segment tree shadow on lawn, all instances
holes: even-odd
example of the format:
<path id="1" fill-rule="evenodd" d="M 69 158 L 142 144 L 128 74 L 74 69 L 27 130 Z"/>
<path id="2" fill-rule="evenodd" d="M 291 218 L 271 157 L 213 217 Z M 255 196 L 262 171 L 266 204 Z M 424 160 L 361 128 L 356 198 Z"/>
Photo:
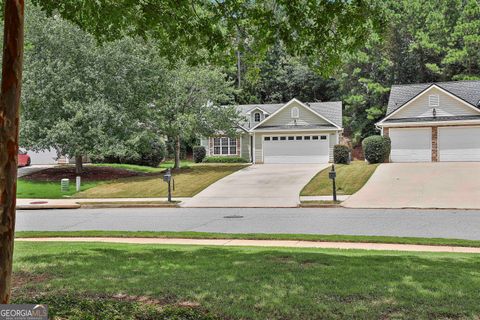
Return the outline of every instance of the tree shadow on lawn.
<path id="1" fill-rule="evenodd" d="M 480 256 L 472 255 L 420 254 L 341 251 L 297 251 L 284 249 L 189 247 L 172 247 L 69 243 L 65 244 L 29 244 L 29 250 L 18 255 L 15 261 L 17 273 L 25 269 L 35 273 L 51 275 L 48 281 L 25 286 L 24 290 L 45 291 L 67 290 L 74 292 L 149 296 L 174 302 L 189 300 L 197 302 L 215 313 L 234 318 L 277 319 L 311 319 L 340 317 L 379 318 L 464 318 L 480 314 L 480 269 Z M 25 244 L 21 244 L 19 251 L 25 249 Z"/>

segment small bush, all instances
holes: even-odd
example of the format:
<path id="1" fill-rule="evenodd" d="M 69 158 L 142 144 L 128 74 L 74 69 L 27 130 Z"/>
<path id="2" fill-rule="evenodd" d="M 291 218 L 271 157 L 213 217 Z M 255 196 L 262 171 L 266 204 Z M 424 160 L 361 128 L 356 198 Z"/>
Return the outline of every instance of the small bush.
<path id="1" fill-rule="evenodd" d="M 376 135 L 378 136 L 370 136 L 363 140 L 362 145 L 364 152 L 365 159 L 370 163 L 380 163 L 384 162 L 389 158 L 391 146 L 390 138 Z"/>
<path id="2" fill-rule="evenodd" d="M 160 163 L 164 160 L 166 152 L 166 148 L 164 143 L 160 141 L 150 140 L 152 141 L 145 141 L 136 146 L 138 148 L 136 151 L 136 155 L 126 155 L 122 156 L 114 155 L 108 155 L 97 157 L 91 159 L 93 163 L 107 163 L 130 164 L 137 165 L 154 167 L 158 167 Z"/>
<path id="3" fill-rule="evenodd" d="M 193 159 L 195 163 L 199 163 L 203 161 L 206 156 L 206 151 L 205 147 L 201 146 L 194 146 L 193 149 Z"/>
<path id="4" fill-rule="evenodd" d="M 334 158 L 334 163 L 339 164 L 349 164 L 350 162 L 350 149 L 348 146 L 340 144 L 336 144 L 338 145 L 335 145 L 333 150 Z"/>
<path id="5" fill-rule="evenodd" d="M 205 163 L 246 163 L 249 161 L 241 157 L 230 157 L 214 156 L 210 156 L 212 157 L 207 157 L 202 161 Z"/>

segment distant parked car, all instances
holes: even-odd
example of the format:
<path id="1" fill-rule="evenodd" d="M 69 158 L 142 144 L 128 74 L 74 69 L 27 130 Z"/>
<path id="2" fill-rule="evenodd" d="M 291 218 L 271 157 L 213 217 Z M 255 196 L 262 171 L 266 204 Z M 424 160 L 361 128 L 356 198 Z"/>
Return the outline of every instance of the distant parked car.
<path id="1" fill-rule="evenodd" d="M 27 153 L 27 151 L 19 150 L 18 155 L 18 167 L 21 167 L 30 166 L 31 162 L 31 158 L 30 157 Z"/>

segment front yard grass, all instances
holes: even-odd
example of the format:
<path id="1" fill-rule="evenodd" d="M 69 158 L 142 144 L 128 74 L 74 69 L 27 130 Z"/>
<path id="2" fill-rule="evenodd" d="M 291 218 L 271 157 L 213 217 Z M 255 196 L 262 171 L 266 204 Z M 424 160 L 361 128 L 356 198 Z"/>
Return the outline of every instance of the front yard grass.
<path id="1" fill-rule="evenodd" d="M 337 173 L 336 180 L 337 194 L 342 195 L 351 195 L 361 189 L 375 171 L 379 164 L 368 164 L 363 161 L 354 161 L 348 165 L 340 164 L 334 165 Z M 301 192 L 301 196 L 323 196 L 332 194 L 332 182 L 329 178 L 328 172 L 331 171 L 331 167 L 329 167 L 320 172 L 305 186 Z"/>
<path id="2" fill-rule="evenodd" d="M 196 310 L 206 310 L 220 319 L 442 319 L 476 319 L 480 314 L 480 275 L 478 271 L 480 255 L 443 253 L 410 253 L 349 250 L 267 248 L 225 248 L 201 246 L 179 246 L 90 243 L 49 243 L 17 242 L 14 260 L 13 302 L 48 303 L 51 315 L 61 315 L 62 319 L 74 318 L 79 309 L 71 306 L 82 305 L 82 300 L 95 299 L 99 305 L 104 305 L 106 300 L 136 303 L 142 301 L 156 305 L 190 306 Z M 112 315 L 91 317 L 101 319 L 129 319 L 122 311 L 124 306 L 113 305 L 108 307 Z M 206 317 L 173 317 L 170 319 L 206 319 Z M 79 302 L 65 303 L 65 297 L 75 297 Z M 86 310 L 90 310 L 91 304 L 85 303 Z"/>
<path id="3" fill-rule="evenodd" d="M 37 199 L 41 198 L 48 199 L 59 199 L 71 196 L 76 193 L 75 186 L 75 181 L 70 181 L 70 190 L 67 192 L 61 192 L 60 181 L 56 182 L 44 182 L 30 181 L 24 180 L 20 178 L 17 182 L 17 198 L 26 198 Z M 80 190 L 86 190 L 93 187 L 97 186 L 100 182 L 83 182 Z"/>
<path id="4" fill-rule="evenodd" d="M 163 181 L 163 175 L 149 177 L 138 177 L 121 179 L 107 183 L 102 184 L 79 193 L 75 194 L 75 198 L 134 198 L 157 197 L 167 197 L 167 183 Z M 245 165 L 223 165 L 219 164 L 214 166 L 207 166 L 199 165 L 173 172 L 175 188 L 173 192 L 173 197 L 191 197 L 216 181 L 232 173 L 245 167 Z"/>
<path id="5" fill-rule="evenodd" d="M 374 236 L 340 235 L 308 234 L 285 234 L 263 233 L 218 233 L 187 231 L 176 232 L 174 231 L 108 231 L 91 230 L 87 231 L 16 231 L 15 238 L 71 237 L 104 237 L 127 238 L 176 238 L 199 239 L 226 239 L 259 240 L 284 240 L 307 241 L 334 242 L 352 242 L 400 244 L 425 245 L 448 246 L 473 247 L 480 247 L 480 240 L 471 240 L 447 238 L 396 237 L 394 236 Z"/>

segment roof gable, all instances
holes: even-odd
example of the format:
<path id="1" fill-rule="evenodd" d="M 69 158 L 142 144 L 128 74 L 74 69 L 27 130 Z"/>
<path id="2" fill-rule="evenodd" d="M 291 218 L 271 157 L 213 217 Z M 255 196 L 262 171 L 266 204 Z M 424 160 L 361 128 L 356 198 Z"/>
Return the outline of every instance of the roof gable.
<path id="1" fill-rule="evenodd" d="M 413 99 L 431 87 L 435 86 L 444 90 L 474 107 L 478 107 L 480 100 L 480 81 L 451 81 L 449 82 L 425 83 L 418 84 L 398 85 L 392 86 L 389 98 L 386 115 L 388 116 L 408 103 Z"/>
<path id="2" fill-rule="evenodd" d="M 252 128 L 251 130 L 264 126 L 271 125 L 292 125 L 290 126 L 299 125 L 309 125 L 316 124 L 327 125 L 331 125 L 334 127 L 341 128 L 341 123 L 339 126 L 331 120 L 316 111 L 309 106 L 294 98 L 290 101 L 277 110 L 275 112 Z M 300 114 L 298 119 L 293 119 L 290 115 L 290 110 L 294 107 L 298 107 Z M 341 102 L 340 107 L 337 113 L 340 113 L 340 119 L 341 117 Z M 317 105 L 317 108 L 321 107 Z M 338 118 L 337 114 L 335 118 Z"/>

